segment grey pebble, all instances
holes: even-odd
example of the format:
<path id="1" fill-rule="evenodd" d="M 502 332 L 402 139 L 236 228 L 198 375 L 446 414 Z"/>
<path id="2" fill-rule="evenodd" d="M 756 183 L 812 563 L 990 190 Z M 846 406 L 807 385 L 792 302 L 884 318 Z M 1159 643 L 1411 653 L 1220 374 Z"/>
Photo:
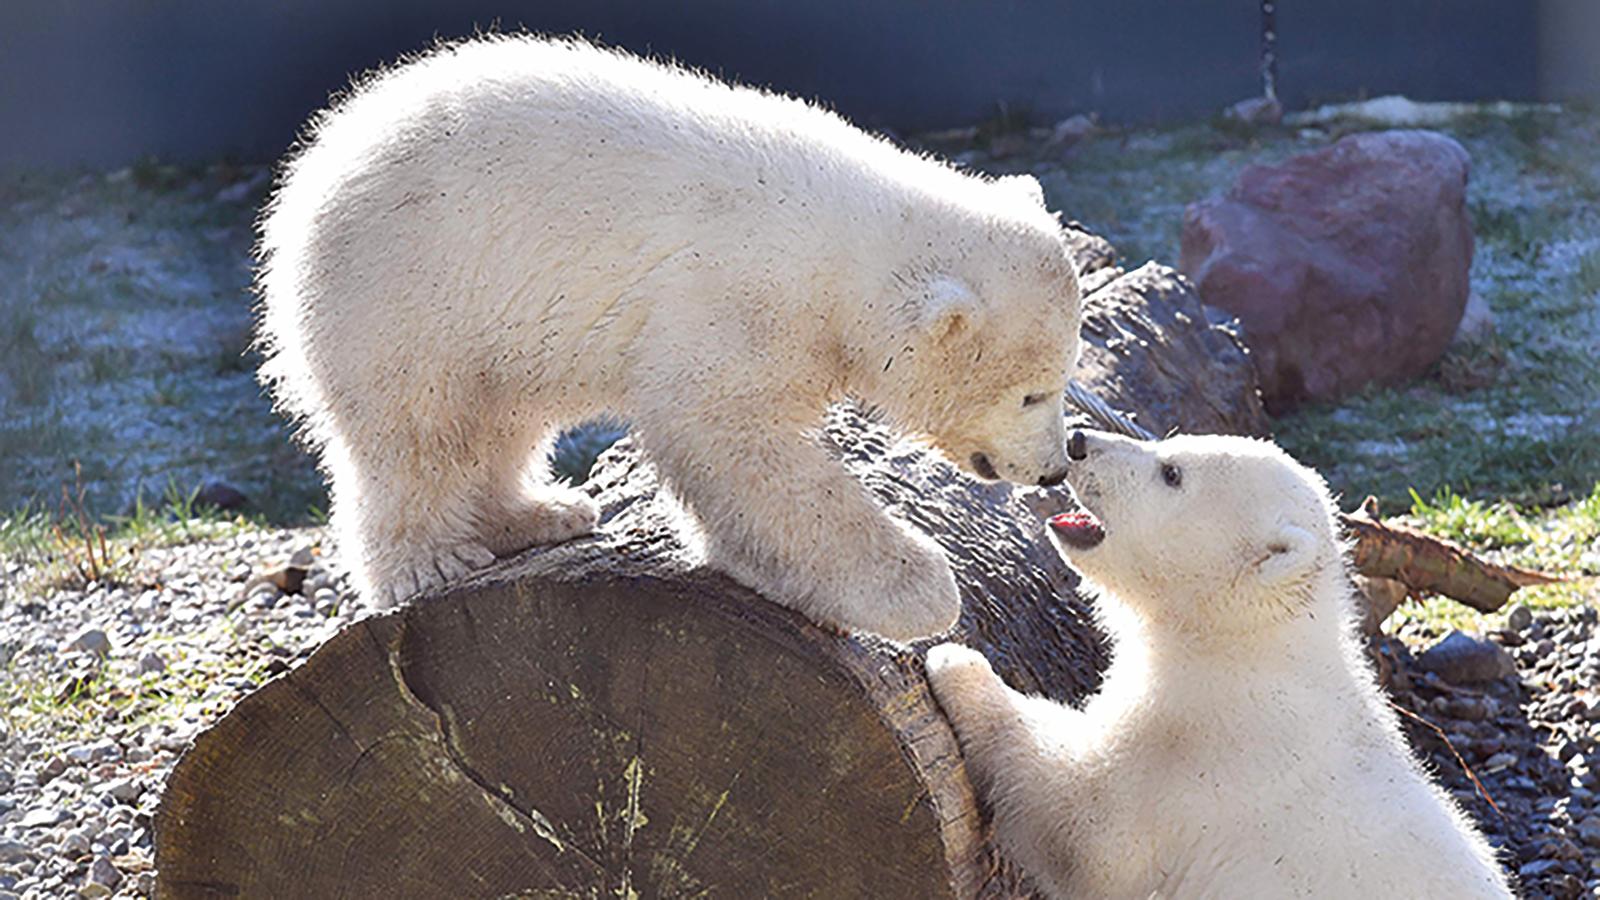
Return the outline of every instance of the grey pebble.
<path id="1" fill-rule="evenodd" d="M 111 644 L 106 632 L 98 628 L 90 627 L 79 632 L 62 648 L 62 652 L 83 652 L 90 653 L 103 658 L 111 652 Z"/>
<path id="2" fill-rule="evenodd" d="M 1458 684 L 1471 684 L 1493 681 L 1515 673 L 1516 666 L 1509 653 L 1499 645 L 1469 636 L 1459 630 L 1451 633 L 1416 657 L 1417 665 L 1425 671 L 1436 674 L 1447 681 Z"/>
<path id="3" fill-rule="evenodd" d="M 63 774 L 67 768 L 67 762 L 59 756 L 52 756 L 35 773 L 36 784 L 44 785 Z"/>
<path id="4" fill-rule="evenodd" d="M 1556 860 L 1546 859 L 1536 859 L 1520 866 L 1518 872 L 1521 877 L 1526 878 L 1542 875 L 1559 869 L 1559 864 Z"/>
<path id="5" fill-rule="evenodd" d="M 115 780 L 105 785 L 105 793 L 123 802 L 134 803 L 143 792 L 143 786 L 135 779 L 130 777 Z"/>
<path id="6" fill-rule="evenodd" d="M 1506 625 L 1508 629 L 1518 632 L 1526 632 L 1533 622 L 1533 616 L 1531 610 L 1524 605 L 1519 604 L 1511 609 L 1506 615 Z"/>
<path id="7" fill-rule="evenodd" d="M 1600 815 L 1591 814 L 1578 823 L 1576 830 L 1579 838 L 1590 847 L 1600 848 Z"/>
<path id="8" fill-rule="evenodd" d="M 122 874 L 107 856 L 97 856 L 91 865 L 88 877 L 88 883 L 103 885 L 114 890 L 123 880 Z"/>
<path id="9" fill-rule="evenodd" d="M 89 836 L 81 829 L 70 832 L 63 837 L 58 846 L 61 854 L 71 858 L 75 858 L 87 855 L 92 850 L 92 842 Z"/>
<path id="10" fill-rule="evenodd" d="M 58 807 L 41 807 L 30 810 L 23 815 L 18 824 L 24 828 L 38 828 L 51 827 L 70 820 L 69 814 L 64 810 Z"/>

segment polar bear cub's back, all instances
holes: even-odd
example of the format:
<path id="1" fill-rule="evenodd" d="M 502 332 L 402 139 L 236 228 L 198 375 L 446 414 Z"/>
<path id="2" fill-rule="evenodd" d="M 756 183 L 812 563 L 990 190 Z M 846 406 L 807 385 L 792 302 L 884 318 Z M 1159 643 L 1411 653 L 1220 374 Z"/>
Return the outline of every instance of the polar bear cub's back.
<path id="1" fill-rule="evenodd" d="M 880 409 L 897 429 L 926 436 L 958 464 L 984 478 L 1053 484 L 1065 469 L 1061 395 L 1078 350 L 1079 290 L 1064 236 L 1034 179 L 979 177 L 895 147 L 814 106 L 580 43 L 521 37 L 477 40 L 441 48 L 368 79 L 318 119 L 299 155 L 289 163 L 261 227 L 263 376 L 283 407 L 301 419 L 332 485 L 332 521 L 360 592 L 392 604 L 525 548 L 580 537 L 597 524 L 594 499 L 549 477 L 540 450 L 559 430 L 603 411 L 630 421 L 634 438 L 703 527 L 708 563 L 821 622 L 910 639 L 948 628 L 960 609 L 954 578 L 937 544 L 886 513 L 811 437 L 828 403 L 853 397 Z"/>

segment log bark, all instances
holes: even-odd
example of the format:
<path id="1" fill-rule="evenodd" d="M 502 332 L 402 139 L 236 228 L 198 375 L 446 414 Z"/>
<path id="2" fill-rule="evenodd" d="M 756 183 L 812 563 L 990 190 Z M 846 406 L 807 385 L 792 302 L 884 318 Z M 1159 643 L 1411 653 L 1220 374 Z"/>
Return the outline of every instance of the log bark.
<path id="1" fill-rule="evenodd" d="M 1403 584 L 1416 595 L 1440 594 L 1482 612 L 1494 612 L 1503 607 L 1513 593 L 1524 587 L 1563 582 L 1563 577 L 1484 560 L 1457 544 L 1401 524 L 1383 522 L 1378 515 L 1376 501 L 1370 497 L 1357 512 L 1339 515 L 1340 524 L 1354 541 L 1352 564 L 1359 572 L 1370 577 L 1392 579 Z"/>
<path id="2" fill-rule="evenodd" d="M 198 738 L 173 771 L 155 822 L 158 883 L 161 897 L 272 896 L 1027 897 L 1027 884 L 991 848 L 954 739 L 923 681 L 919 647 L 831 634 L 701 565 L 693 534 L 645 461 L 625 442 L 604 455 L 588 486 L 605 510 L 601 530 L 591 538 L 533 551 L 406 608 L 355 623 L 314 653 L 304 665 L 266 684 Z M 1024 497 L 1006 486 L 979 483 L 846 409 L 832 414 L 824 437 L 878 501 L 941 541 L 958 576 L 965 610 L 953 637 L 983 650 L 1012 685 L 1069 701 L 1094 689 L 1107 655 L 1070 571 L 1051 547 Z"/>
<path id="3" fill-rule="evenodd" d="M 1192 283 L 1180 273 L 1154 262 L 1128 273 L 1112 267 L 1095 271 L 1085 282 L 1093 288 L 1084 296 L 1083 355 L 1074 378 L 1112 407 L 1133 412 L 1139 425 L 1159 436 L 1172 432 L 1269 435 L 1271 426 L 1260 399 L 1257 373 L 1234 320 L 1202 303 Z"/>

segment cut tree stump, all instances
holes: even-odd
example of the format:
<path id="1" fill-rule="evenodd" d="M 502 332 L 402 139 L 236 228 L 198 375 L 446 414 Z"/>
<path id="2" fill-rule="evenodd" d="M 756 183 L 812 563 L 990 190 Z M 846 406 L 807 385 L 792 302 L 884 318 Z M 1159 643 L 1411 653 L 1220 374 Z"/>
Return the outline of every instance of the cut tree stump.
<path id="1" fill-rule="evenodd" d="M 196 739 L 169 779 L 155 823 L 159 895 L 170 898 L 234 896 L 531 897 L 1027 897 L 1027 885 L 993 853 L 952 734 L 923 681 L 919 651 L 871 638 L 833 635 L 700 565 L 684 517 L 658 487 L 653 469 L 625 442 L 605 454 L 587 486 L 603 505 L 603 527 L 594 537 L 532 551 L 407 608 L 352 624 L 298 667 L 264 685 Z M 834 411 L 824 437 L 881 503 L 941 541 L 956 571 L 965 609 L 954 637 L 982 650 L 1013 686 L 1067 701 L 1095 687 L 1106 653 L 1070 571 L 1049 544 L 1025 497 L 1006 486 L 979 483 L 847 410 Z"/>

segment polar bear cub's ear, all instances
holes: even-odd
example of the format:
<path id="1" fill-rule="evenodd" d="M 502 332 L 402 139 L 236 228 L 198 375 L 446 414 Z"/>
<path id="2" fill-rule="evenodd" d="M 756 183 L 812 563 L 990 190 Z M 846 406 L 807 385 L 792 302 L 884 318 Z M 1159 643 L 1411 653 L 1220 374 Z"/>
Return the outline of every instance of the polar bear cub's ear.
<path id="1" fill-rule="evenodd" d="M 1045 195 L 1041 184 L 1034 176 L 1026 174 L 1003 176 L 997 179 L 997 183 L 1031 200 L 1043 208 L 1046 204 Z"/>
<path id="2" fill-rule="evenodd" d="M 922 330 L 936 341 L 942 341 L 956 337 L 977 325 L 983 312 L 980 298 L 962 280 L 946 275 L 936 275 L 927 282 L 919 319 Z"/>
<path id="3" fill-rule="evenodd" d="M 1256 547 L 1256 559 L 1254 567 L 1261 582 L 1268 586 L 1276 586 L 1300 580 L 1309 575 L 1316 566 L 1318 558 L 1318 541 L 1312 533 L 1296 525 L 1284 523 L 1272 530 L 1267 540 Z"/>

